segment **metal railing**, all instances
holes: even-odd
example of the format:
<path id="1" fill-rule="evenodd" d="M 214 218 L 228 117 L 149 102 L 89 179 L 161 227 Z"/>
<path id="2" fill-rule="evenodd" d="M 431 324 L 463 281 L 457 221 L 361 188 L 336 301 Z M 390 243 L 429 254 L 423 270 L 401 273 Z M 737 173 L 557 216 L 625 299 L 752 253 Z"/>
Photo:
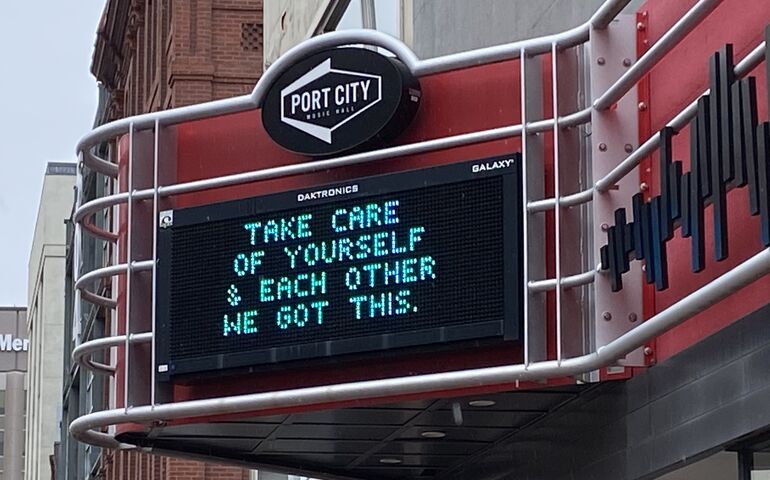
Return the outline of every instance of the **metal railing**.
<path id="1" fill-rule="evenodd" d="M 379 32 L 366 30 L 335 32 L 315 37 L 291 49 L 265 72 L 250 95 L 127 118 L 98 127 L 82 139 L 76 148 L 83 166 L 114 179 L 119 172 L 115 164 L 92 153 L 96 145 L 129 134 L 128 190 L 84 203 L 79 195 L 74 218 L 76 222 L 75 247 L 78 252 L 83 231 L 109 242 L 117 240 L 116 232 L 101 230 L 89 221 L 93 214 L 117 205 L 128 204 L 127 262 L 80 274 L 75 253 L 76 319 L 83 299 L 114 310 L 116 300 L 91 293 L 86 287 L 96 280 L 125 274 L 127 287 L 126 334 L 85 341 L 73 350 L 73 359 L 85 368 L 112 375 L 116 367 L 93 362 L 89 355 L 102 349 L 124 346 L 124 408 L 95 412 L 74 420 L 69 431 L 81 441 L 109 448 L 129 448 L 98 429 L 122 423 L 136 423 L 301 406 L 308 407 L 325 403 L 510 383 L 517 380 L 537 380 L 585 373 L 609 365 L 663 332 L 675 326 L 770 271 L 770 249 L 764 251 L 596 351 L 577 357 L 563 358 L 560 340 L 556 360 L 530 361 L 525 340 L 525 362 L 520 364 L 397 378 L 164 404 L 156 403 L 154 364 L 157 234 L 153 234 L 152 260 L 134 261 L 131 252 L 132 208 L 136 202 L 151 201 L 156 221 L 160 199 L 178 195 L 408 155 L 520 136 L 523 141 L 523 166 L 527 168 L 527 137 L 551 131 L 554 144 L 554 198 L 524 199 L 524 228 L 526 233 L 529 216 L 555 209 L 557 250 L 559 245 L 558 225 L 562 208 L 591 202 L 595 194 L 606 192 L 659 146 L 660 136 L 653 135 L 604 177 L 585 190 L 564 194 L 558 179 L 560 156 L 558 144 L 561 131 L 590 122 L 592 112 L 609 108 L 626 94 L 649 70 L 719 4 L 721 0 L 700 0 L 610 87 L 585 108 L 560 116 L 557 97 L 557 52 L 588 42 L 593 30 L 607 28 L 629 0 L 607 0 L 585 24 L 559 34 L 420 61 L 404 43 Z M 353 43 L 381 47 L 395 54 L 417 77 L 517 58 L 522 58 L 522 123 L 423 141 L 339 157 L 169 185 L 158 184 L 158 150 L 160 128 L 188 121 L 259 108 L 269 87 L 291 64 L 315 51 Z M 527 93 L 523 75 L 526 58 L 550 53 L 553 73 L 553 118 L 528 121 L 524 105 Z M 131 345 L 153 342 L 153 362 L 150 405 L 130 406 L 128 394 Z M 134 272 L 152 270 L 152 332 L 133 333 L 129 332 L 131 279 Z M 134 189 L 132 180 L 134 132 L 150 130 L 154 131 L 153 188 Z M 525 274 L 525 298 L 555 289 L 558 301 L 562 290 L 590 284 L 599 273 L 593 270 L 565 275 L 557 257 L 555 278 L 530 278 Z M 762 61 L 763 42 L 735 67 L 736 77 L 743 76 Z M 695 101 L 668 123 L 678 132 L 695 114 Z M 557 336 L 561 336 L 561 321 L 557 321 Z"/>

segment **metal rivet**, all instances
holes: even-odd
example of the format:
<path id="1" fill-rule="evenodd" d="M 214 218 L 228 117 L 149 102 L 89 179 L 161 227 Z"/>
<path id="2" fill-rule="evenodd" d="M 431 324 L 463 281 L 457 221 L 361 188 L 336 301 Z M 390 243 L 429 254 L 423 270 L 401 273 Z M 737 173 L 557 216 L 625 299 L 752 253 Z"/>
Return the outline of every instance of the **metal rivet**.
<path id="1" fill-rule="evenodd" d="M 628 67 L 632 65 L 632 63 L 631 59 L 627 58 L 624 58 L 622 64 L 624 65 L 622 66 Z"/>
<path id="2" fill-rule="evenodd" d="M 602 223 L 601 226 L 601 230 L 607 232 L 609 228 L 609 225 L 606 223 Z"/>
<path id="3" fill-rule="evenodd" d="M 647 104 L 644 102 L 639 102 L 638 105 L 638 109 L 641 111 L 646 111 L 647 109 Z"/>
<path id="4" fill-rule="evenodd" d="M 606 62 L 604 57 L 598 57 L 597 60 L 597 64 L 600 65 L 604 65 Z"/>
<path id="5" fill-rule="evenodd" d="M 605 321 L 609 321 L 612 319 L 612 315 L 610 312 L 606 311 L 602 313 L 602 317 Z"/>
<path id="6" fill-rule="evenodd" d="M 648 356 L 652 355 L 653 351 L 653 350 L 651 347 L 647 346 L 648 347 L 644 347 L 643 351 L 646 356 Z"/>
<path id="7" fill-rule="evenodd" d="M 627 153 L 631 153 L 633 150 L 633 146 L 630 144 L 625 144 L 624 147 L 625 152 Z"/>
<path id="8" fill-rule="evenodd" d="M 607 150 L 607 145 L 604 143 L 600 143 L 598 147 L 600 151 L 604 152 L 605 151 Z"/>
<path id="9" fill-rule="evenodd" d="M 629 321 L 632 322 L 632 323 L 637 321 L 637 317 L 636 313 L 632 312 L 628 314 L 628 317 Z"/>
<path id="10" fill-rule="evenodd" d="M 638 22 L 637 25 L 637 30 L 639 31 L 643 31 L 647 28 L 646 27 L 645 23 L 642 22 Z"/>
<path id="11" fill-rule="evenodd" d="M 640 191 L 642 192 L 646 192 L 649 188 L 648 184 L 646 182 L 642 182 L 639 187 Z"/>

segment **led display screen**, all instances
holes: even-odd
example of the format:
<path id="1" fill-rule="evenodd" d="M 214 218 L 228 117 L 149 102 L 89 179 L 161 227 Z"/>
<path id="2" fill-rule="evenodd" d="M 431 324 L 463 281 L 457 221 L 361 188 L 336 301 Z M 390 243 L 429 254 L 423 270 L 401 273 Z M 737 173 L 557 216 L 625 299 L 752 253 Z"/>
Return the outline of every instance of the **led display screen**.
<path id="1" fill-rule="evenodd" d="M 508 156 L 359 179 L 339 184 L 173 211 L 173 220 L 159 228 L 157 370 L 162 377 L 299 360 L 430 345 L 448 345 L 471 340 L 517 340 L 520 334 L 520 219 L 521 214 L 519 156 Z"/>

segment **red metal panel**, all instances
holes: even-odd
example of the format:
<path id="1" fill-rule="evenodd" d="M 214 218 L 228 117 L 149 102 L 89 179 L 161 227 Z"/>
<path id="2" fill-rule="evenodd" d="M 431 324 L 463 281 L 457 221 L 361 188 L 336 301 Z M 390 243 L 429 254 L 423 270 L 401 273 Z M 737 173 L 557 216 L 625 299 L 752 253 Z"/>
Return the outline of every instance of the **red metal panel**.
<path id="1" fill-rule="evenodd" d="M 401 144 L 495 127 L 520 123 L 518 60 L 426 77 L 421 79 L 423 93 L 420 109 L 410 128 L 397 140 Z M 285 151 L 270 139 L 262 126 L 259 110 L 186 123 L 178 126 L 178 176 L 177 181 L 181 182 L 283 165 L 306 162 L 307 158 Z M 284 190 L 379 173 L 409 169 L 520 150 L 520 138 L 513 139 L 378 162 L 374 165 L 362 165 L 301 176 L 182 196 L 177 202 L 177 208 Z"/>
<path id="2" fill-rule="evenodd" d="M 649 114 L 650 131 L 655 132 L 708 88 L 708 58 L 726 43 L 733 43 L 737 62 L 763 40 L 764 26 L 770 23 L 770 3 L 765 0 L 725 0 L 708 18 L 654 68 L 646 80 L 649 84 L 648 111 L 641 112 L 642 118 Z M 745 188 L 728 193 L 729 243 L 729 258 L 721 263 L 714 262 L 711 210 L 706 210 L 706 270 L 694 275 L 690 269 L 690 242 L 677 233 L 668 246 L 670 288 L 662 292 L 655 292 L 646 303 L 655 312 L 659 312 L 745 260 L 761 249 L 758 218 L 748 215 L 748 194 Z M 733 322 L 770 301 L 770 278 L 764 278 L 657 339 L 654 354 L 658 361 L 663 361 Z M 644 26 L 644 37 L 653 45 L 696 1 L 649 0 L 639 10 L 648 12 Z M 683 160 L 685 171 L 689 169 L 689 129 L 684 129 L 673 141 L 674 159 Z M 763 65 L 750 74 L 757 76 L 759 100 L 759 119 L 767 119 L 766 81 Z M 653 165 L 649 179 L 652 195 L 659 193 L 658 159 L 656 154 L 648 165 Z M 643 163 L 642 174 L 647 174 Z"/>
<path id="3" fill-rule="evenodd" d="M 399 140 L 401 144 L 520 123 L 519 61 L 510 61 L 421 78 L 423 95 L 420 110 L 412 125 Z M 521 349 L 501 347 L 429 354 L 417 354 L 406 357 L 373 359 L 376 370 L 369 361 L 364 365 L 346 362 L 331 365 L 260 373 L 257 377 L 218 378 L 216 391 L 212 391 L 210 383 L 193 382 L 175 386 L 174 399 L 181 400 L 315 385 L 494 365 L 520 361 L 522 357 Z M 261 124 L 259 110 L 182 124 L 178 128 L 178 182 L 303 162 L 306 158 L 284 151 L 268 137 Z M 290 189 L 362 176 L 484 157 L 520 150 L 520 138 L 499 141 L 383 161 L 374 163 L 187 195 L 177 199 L 176 208 Z M 489 390 L 511 389 L 513 385 L 503 385 Z"/>

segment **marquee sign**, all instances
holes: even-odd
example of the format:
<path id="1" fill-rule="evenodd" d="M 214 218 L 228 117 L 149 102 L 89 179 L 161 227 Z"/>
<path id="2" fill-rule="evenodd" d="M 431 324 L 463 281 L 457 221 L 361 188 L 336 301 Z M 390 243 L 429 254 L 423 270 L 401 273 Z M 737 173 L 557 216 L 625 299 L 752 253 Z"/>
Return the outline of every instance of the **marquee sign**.
<path id="1" fill-rule="evenodd" d="M 443 346 L 465 342 L 518 340 L 521 326 L 521 186 L 519 154 L 509 156 L 353 180 L 344 183 L 174 211 L 159 229 L 158 296 L 157 370 L 161 377 L 183 374 L 428 345 Z"/>
<path id="2" fill-rule="evenodd" d="M 271 86 L 266 96 L 262 111 L 263 125 L 270 136 L 284 148 L 297 153 L 313 156 L 330 155 L 353 149 L 378 146 L 393 139 L 409 125 L 418 108 L 421 93 L 418 81 L 399 60 L 363 48 L 336 48 L 312 55 L 288 69 Z"/>

